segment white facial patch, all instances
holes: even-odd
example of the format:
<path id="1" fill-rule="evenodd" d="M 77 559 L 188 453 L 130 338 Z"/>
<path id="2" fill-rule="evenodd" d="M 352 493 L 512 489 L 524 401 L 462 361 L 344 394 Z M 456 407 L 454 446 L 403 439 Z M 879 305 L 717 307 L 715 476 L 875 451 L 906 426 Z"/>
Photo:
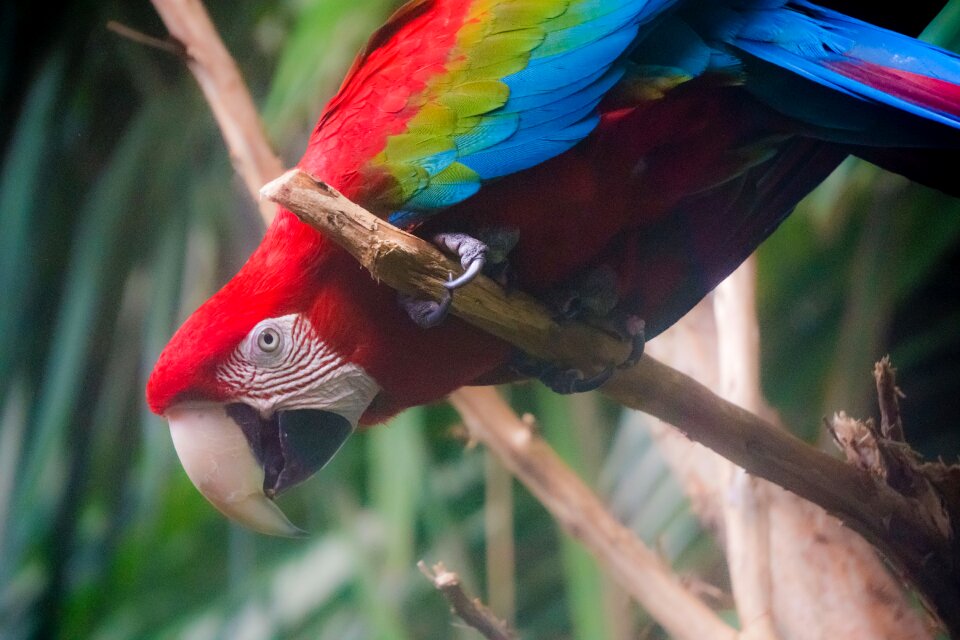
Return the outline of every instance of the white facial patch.
<path id="1" fill-rule="evenodd" d="M 312 408 L 336 412 L 355 426 L 363 412 L 380 390 L 376 381 L 357 365 L 345 362 L 320 340 L 309 321 L 298 313 L 265 320 L 255 326 L 238 346 L 229 359 L 217 372 L 218 380 L 236 391 L 235 400 L 252 406 L 266 417 L 279 410 Z"/>

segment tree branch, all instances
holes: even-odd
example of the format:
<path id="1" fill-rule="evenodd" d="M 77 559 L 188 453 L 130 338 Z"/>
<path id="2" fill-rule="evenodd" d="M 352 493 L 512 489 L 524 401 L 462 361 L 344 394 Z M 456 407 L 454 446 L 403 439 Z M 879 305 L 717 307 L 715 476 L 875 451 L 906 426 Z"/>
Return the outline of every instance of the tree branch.
<path id="1" fill-rule="evenodd" d="M 690 378 L 646 356 L 632 368 L 618 371 L 602 391 L 625 406 L 645 411 L 679 428 L 687 435 L 747 470 L 825 508 L 881 550 L 918 589 L 950 629 L 960 633 L 960 576 L 954 554 L 952 534 L 945 535 L 939 514 L 932 513 L 924 502 L 902 494 L 864 470 L 845 463 L 776 428 L 755 415 L 720 398 Z M 426 241 L 395 228 L 345 198 L 334 189 L 295 169 L 264 187 L 260 193 L 287 208 L 344 247 L 378 279 L 403 292 L 421 297 L 437 297 L 450 272 L 459 272 L 459 266 Z M 454 295 L 453 313 L 539 358 L 590 371 L 622 361 L 629 346 L 597 329 L 578 323 L 558 326 L 537 302 L 521 294 L 506 295 L 500 287 L 483 276 Z"/>
<path id="2" fill-rule="evenodd" d="M 186 61 L 187 55 L 182 45 L 177 41 L 170 38 L 163 39 L 154 37 L 137 30 L 117 21 L 110 20 L 106 24 L 106 28 L 120 36 L 142 45 L 176 56 Z"/>
<path id="3" fill-rule="evenodd" d="M 815 640 L 839 637 L 919 640 L 932 638 L 931 630 L 873 548 L 863 538 L 812 503 L 745 472 L 714 453 L 687 442 L 685 447 L 679 441 L 668 447 L 666 455 L 683 456 L 683 468 L 693 460 L 701 460 L 699 472 L 716 491 L 705 493 L 695 477 L 684 483 L 701 500 L 712 498 L 724 517 L 724 534 L 730 578 L 744 639 L 779 638 L 786 640 Z M 760 383 L 759 331 L 755 307 L 755 267 L 751 259 L 717 288 L 716 292 L 650 346 L 649 353 L 679 367 L 744 408 L 763 416 L 773 414 L 763 400 Z M 717 477 L 727 477 L 726 485 L 716 482 Z M 691 349 L 692 343 L 708 345 Z M 659 442 L 665 440 L 661 426 Z"/>
<path id="4" fill-rule="evenodd" d="M 283 166 L 268 144 L 256 109 L 236 64 L 217 33 L 201 0 L 152 0 L 154 6 L 167 28 L 173 41 L 182 46 L 187 65 L 199 84 L 221 130 L 235 168 L 251 193 L 255 194 L 261 185 L 282 173 Z M 271 222 L 276 208 L 268 203 L 262 203 L 260 209 L 261 215 L 267 223 Z"/>
<path id="5" fill-rule="evenodd" d="M 346 198 L 330 186 L 295 168 L 259 190 L 263 197 L 278 203 L 343 247 L 370 271 L 371 275 L 403 293 L 421 298 L 438 299 L 450 274 L 462 271 L 459 263 L 441 253 L 433 244 L 393 226 Z M 519 346 L 532 355 L 560 364 L 574 366 L 589 371 L 598 371 L 607 365 L 623 362 L 630 354 L 631 344 L 580 323 L 559 323 L 552 319 L 544 306 L 532 298 L 521 293 L 506 295 L 502 287 L 485 277 L 479 277 L 471 286 L 458 290 L 453 299 L 454 313 L 500 338 Z"/>
<path id="6" fill-rule="evenodd" d="M 738 634 L 692 593 L 663 559 L 643 544 L 634 533 L 615 519 L 605 506 L 534 430 L 530 424 L 519 419 L 493 387 L 460 390 L 451 396 L 451 402 L 463 418 L 473 437 L 487 445 L 551 513 L 565 531 L 583 544 L 611 576 L 664 627 L 671 636 L 679 640 L 735 640 Z"/>
<path id="7" fill-rule="evenodd" d="M 489 640 L 517 640 L 517 636 L 505 621 L 501 620 L 477 598 L 470 598 L 463 589 L 458 575 L 450 571 L 441 563 L 436 564 L 432 569 L 428 568 L 425 562 L 420 561 L 417 566 L 421 571 L 443 595 L 450 605 L 453 612 L 471 627 L 475 629 Z"/>

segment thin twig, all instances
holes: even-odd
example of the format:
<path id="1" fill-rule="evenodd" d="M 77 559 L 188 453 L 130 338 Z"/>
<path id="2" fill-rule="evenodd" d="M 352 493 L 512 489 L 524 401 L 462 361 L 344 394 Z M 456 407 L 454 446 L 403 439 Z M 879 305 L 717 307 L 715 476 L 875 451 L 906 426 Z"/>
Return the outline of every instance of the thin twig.
<path id="1" fill-rule="evenodd" d="M 120 36 L 142 45 L 165 52 L 186 60 L 187 56 L 186 51 L 182 44 L 174 39 L 170 38 L 158 38 L 147 34 L 116 21 L 111 20 L 106 23 L 106 28 Z"/>
<path id="2" fill-rule="evenodd" d="M 421 560 L 417 565 L 420 570 L 433 584 L 441 593 L 451 606 L 451 610 L 467 624 L 476 630 L 489 640 L 517 640 L 518 637 L 505 621 L 500 619 L 478 599 L 469 597 L 464 590 L 456 573 L 450 571 L 441 563 L 435 564 L 432 570 Z"/>
<path id="3" fill-rule="evenodd" d="M 485 482 L 484 523 L 486 549 L 487 597 L 491 608 L 499 614 L 509 624 L 514 623 L 516 610 L 516 590 L 513 479 L 496 456 L 488 452 L 485 456 Z"/>
<path id="4" fill-rule="evenodd" d="M 902 396 L 900 389 L 896 386 L 895 377 L 895 371 L 888 356 L 877 363 L 874 370 L 874 375 L 876 383 L 881 417 L 881 434 L 885 437 L 898 442 L 905 442 L 905 435 L 900 411 L 899 400 Z"/>
<path id="5" fill-rule="evenodd" d="M 722 505 L 726 535 L 726 552 L 732 589 L 743 631 L 742 636 L 751 640 L 774 640 L 779 637 L 774 622 L 773 591 L 771 567 L 771 530 L 769 518 L 768 483 L 750 475 L 742 468 L 727 462 L 724 474 L 726 488 Z M 751 257 L 719 286 L 714 295 L 714 306 L 721 395 L 727 400 L 758 415 L 763 409 L 760 382 L 759 332 L 755 307 L 756 259 Z"/>

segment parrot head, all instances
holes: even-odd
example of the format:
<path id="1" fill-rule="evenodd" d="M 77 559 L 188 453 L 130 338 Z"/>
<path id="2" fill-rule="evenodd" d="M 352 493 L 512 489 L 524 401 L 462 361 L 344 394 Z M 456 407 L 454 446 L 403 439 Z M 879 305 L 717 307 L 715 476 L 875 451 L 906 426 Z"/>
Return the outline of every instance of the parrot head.
<path id="1" fill-rule="evenodd" d="M 150 409 L 167 418 L 176 451 L 187 474 L 202 494 L 225 515 L 263 533 L 295 536 L 298 532 L 271 499 L 310 476 L 332 457 L 355 428 L 379 390 L 377 382 L 358 363 L 349 361 L 325 334 L 336 337 L 337 331 L 324 331 L 331 314 L 323 312 L 329 301 L 324 295 L 323 239 L 287 214 L 283 214 L 239 273 L 185 322 L 161 354 L 146 387 Z"/>
<path id="2" fill-rule="evenodd" d="M 190 316 L 161 353 L 147 384 L 147 400 L 152 412 L 167 418 L 174 445 L 187 475 L 202 494 L 225 515 L 259 532 L 292 537 L 301 533 L 272 501 L 274 497 L 308 478 L 328 462 L 358 426 L 377 423 L 406 407 L 435 400 L 497 366 L 506 356 L 506 350 L 490 337 L 455 321 L 428 332 L 420 329 L 400 310 L 394 291 L 375 282 L 350 256 L 288 212 L 281 210 L 262 242 L 236 276 Z"/>

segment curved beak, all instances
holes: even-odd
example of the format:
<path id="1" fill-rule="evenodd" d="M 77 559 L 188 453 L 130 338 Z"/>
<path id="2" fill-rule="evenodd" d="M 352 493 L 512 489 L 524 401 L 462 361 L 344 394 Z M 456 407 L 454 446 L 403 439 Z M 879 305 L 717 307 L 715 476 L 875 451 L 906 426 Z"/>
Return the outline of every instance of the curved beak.
<path id="1" fill-rule="evenodd" d="M 355 428 L 347 419 L 333 412 L 309 409 L 278 412 L 268 419 L 262 418 L 256 410 L 244 404 L 227 405 L 206 403 L 176 405 L 166 412 L 175 449 L 187 475 L 200 492 L 224 515 L 253 530 L 270 535 L 293 537 L 305 535 L 303 531 L 291 523 L 273 501 L 275 496 L 307 479 L 326 464 L 339 449 Z"/>

